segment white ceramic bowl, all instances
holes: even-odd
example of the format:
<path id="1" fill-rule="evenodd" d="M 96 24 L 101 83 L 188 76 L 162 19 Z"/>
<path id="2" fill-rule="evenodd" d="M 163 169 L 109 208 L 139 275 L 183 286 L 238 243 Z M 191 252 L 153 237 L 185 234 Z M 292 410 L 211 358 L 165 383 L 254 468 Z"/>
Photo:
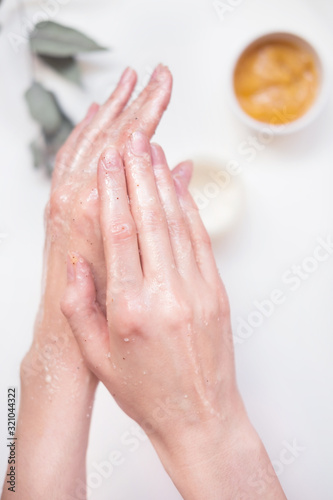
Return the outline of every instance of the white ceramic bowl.
<path id="1" fill-rule="evenodd" d="M 301 36 L 293 33 L 280 31 L 282 32 L 276 32 L 266 33 L 247 42 L 239 53 L 232 67 L 230 78 L 230 94 L 232 107 L 237 115 L 243 123 L 252 128 L 259 131 L 265 131 L 269 127 L 274 135 L 283 135 L 299 131 L 314 121 L 322 109 L 328 98 L 329 81 L 327 66 L 325 62 L 325 58 L 320 49 L 313 43 L 311 43 Z M 299 46 L 304 47 L 311 51 L 314 57 L 319 78 L 319 86 L 317 96 L 315 100 L 307 112 L 299 118 L 286 124 L 278 125 L 266 123 L 255 119 L 248 115 L 242 108 L 237 98 L 234 87 L 234 74 L 240 57 L 249 49 L 264 42 L 273 41 L 289 41 Z"/>
<path id="2" fill-rule="evenodd" d="M 196 158 L 194 161 L 194 167 L 193 176 L 190 185 L 190 191 L 199 209 L 202 220 L 211 238 L 214 239 L 227 233 L 233 228 L 239 219 L 244 207 L 244 190 L 239 174 L 235 175 L 231 169 L 228 169 L 228 163 L 214 158 Z"/>

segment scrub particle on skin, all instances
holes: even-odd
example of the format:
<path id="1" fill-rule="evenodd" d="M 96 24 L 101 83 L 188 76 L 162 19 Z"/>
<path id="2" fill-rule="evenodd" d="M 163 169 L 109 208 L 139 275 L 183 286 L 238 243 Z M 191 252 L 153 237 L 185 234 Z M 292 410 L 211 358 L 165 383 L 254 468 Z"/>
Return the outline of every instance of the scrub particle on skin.
<path id="1" fill-rule="evenodd" d="M 265 41 L 248 48 L 241 56 L 236 66 L 234 74 L 234 88 L 236 96 L 241 107 L 249 116 L 261 122 L 280 125 L 296 120 L 305 114 L 315 101 L 319 86 L 319 78 L 315 56 L 309 48 L 293 42 L 282 40 Z"/>

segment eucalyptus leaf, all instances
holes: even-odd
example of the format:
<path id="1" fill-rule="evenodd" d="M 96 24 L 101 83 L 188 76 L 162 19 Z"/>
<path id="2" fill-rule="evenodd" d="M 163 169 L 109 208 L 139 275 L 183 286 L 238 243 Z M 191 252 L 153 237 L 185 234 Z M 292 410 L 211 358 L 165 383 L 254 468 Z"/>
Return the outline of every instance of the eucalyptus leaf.
<path id="1" fill-rule="evenodd" d="M 35 168 L 44 167 L 48 175 L 51 176 L 53 172 L 56 155 L 60 148 L 65 142 L 73 129 L 73 123 L 63 114 L 60 127 L 57 132 L 51 135 L 46 134 L 44 129 L 42 136 L 38 138 L 30 144 L 30 148 L 33 158 Z"/>
<path id="2" fill-rule="evenodd" d="M 63 76 L 63 77 L 76 84 L 80 84 L 81 80 L 81 75 L 79 66 L 77 60 L 73 57 L 55 57 L 40 55 L 40 59 L 53 69 Z"/>
<path id="3" fill-rule="evenodd" d="M 93 40 L 77 30 L 61 25 L 52 21 L 44 21 L 37 24 L 30 35 L 30 44 L 32 51 L 40 55 L 44 55 L 56 57 L 66 57 L 73 56 L 79 53 L 84 52 L 107 50 L 107 49 L 99 45 Z"/>
<path id="4" fill-rule="evenodd" d="M 52 174 L 55 156 L 70 134 L 73 129 L 73 125 L 71 121 L 62 110 L 54 94 L 44 88 L 41 84 L 34 82 L 25 95 L 32 117 L 37 121 L 41 128 L 42 136 L 29 145 L 32 153 L 35 167 L 44 166 L 49 174 Z"/>
<path id="5" fill-rule="evenodd" d="M 39 83 L 33 82 L 30 88 L 26 91 L 25 96 L 31 115 L 35 121 L 39 123 L 46 134 L 50 135 L 55 134 L 62 124 L 62 113 L 57 101 L 53 93 L 47 90 Z"/>

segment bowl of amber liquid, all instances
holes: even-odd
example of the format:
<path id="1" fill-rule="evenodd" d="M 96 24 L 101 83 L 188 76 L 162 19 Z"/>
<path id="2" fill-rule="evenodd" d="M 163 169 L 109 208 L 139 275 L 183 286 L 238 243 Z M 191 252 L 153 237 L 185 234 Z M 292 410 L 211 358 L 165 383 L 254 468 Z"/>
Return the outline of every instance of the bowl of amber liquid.
<path id="1" fill-rule="evenodd" d="M 323 59 L 313 45 L 298 35 L 289 33 L 278 32 L 267 34 L 253 40 L 241 51 L 233 67 L 231 85 L 233 106 L 239 117 L 248 125 L 258 130 L 270 129 L 273 134 L 285 134 L 297 131 L 305 127 L 317 117 L 327 99 L 327 79 Z"/>

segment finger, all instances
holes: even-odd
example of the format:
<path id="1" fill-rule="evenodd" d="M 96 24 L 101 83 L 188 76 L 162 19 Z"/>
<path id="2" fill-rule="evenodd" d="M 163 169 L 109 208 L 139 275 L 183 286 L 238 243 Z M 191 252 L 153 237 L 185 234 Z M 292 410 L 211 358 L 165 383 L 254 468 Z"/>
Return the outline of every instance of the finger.
<path id="1" fill-rule="evenodd" d="M 191 180 L 193 172 L 193 164 L 191 160 L 187 160 L 187 161 L 182 162 L 179 164 L 171 171 L 173 179 L 177 181 L 183 186 L 187 189 Z"/>
<path id="2" fill-rule="evenodd" d="M 128 109 L 128 112 L 134 114 L 138 112 L 142 107 L 146 103 L 151 100 L 152 95 L 154 95 L 159 88 L 163 87 L 163 85 L 172 85 L 172 78 L 171 74 L 169 70 L 165 65 L 159 64 L 153 72 L 147 85 L 138 96 L 131 104 Z"/>
<path id="3" fill-rule="evenodd" d="M 67 258 L 67 285 L 64 296 L 61 303 L 61 310 L 67 319 L 87 365 L 95 374 L 99 379 L 103 378 L 103 375 L 110 365 L 110 359 L 109 352 L 110 348 L 107 322 L 96 301 L 96 294 L 94 281 L 89 264 L 81 257 L 77 254 L 73 253 Z"/>
<path id="4" fill-rule="evenodd" d="M 136 226 L 129 205 L 123 161 L 116 148 L 110 148 L 101 155 L 98 167 L 98 187 L 100 202 L 100 219 L 105 253 L 108 278 L 112 293 L 119 296 L 125 291 L 136 289 L 141 286 L 143 278 L 138 245 Z"/>
<path id="5" fill-rule="evenodd" d="M 197 267 L 191 242 L 189 230 L 182 210 L 179 202 L 171 172 L 169 168 L 162 148 L 156 144 L 151 144 L 152 161 L 159 197 L 165 213 L 171 243 L 174 257 L 178 271 L 183 275 Z"/>
<path id="6" fill-rule="evenodd" d="M 99 110 L 99 104 L 93 103 L 89 108 L 83 120 L 79 123 L 76 126 L 73 130 L 65 143 L 62 147 L 59 152 L 55 163 L 55 167 L 53 175 L 53 185 L 57 185 L 65 172 L 69 171 L 70 167 L 71 159 L 75 150 L 77 143 L 78 138 Z"/>
<path id="7" fill-rule="evenodd" d="M 127 68 L 123 73 L 118 83 L 116 88 L 107 101 L 102 105 L 93 125 L 100 129 L 107 128 L 114 119 L 122 112 L 133 92 L 137 81 L 137 76 L 135 71 L 131 68 Z"/>
<path id="8" fill-rule="evenodd" d="M 141 255 L 141 259 L 144 276 L 156 277 L 159 273 L 167 268 L 167 273 L 163 273 L 163 276 L 169 275 L 170 271 L 175 264 L 164 211 L 159 198 L 150 153 L 150 145 L 147 136 L 140 131 L 136 131 L 132 135 L 126 146 L 124 157 L 126 169 L 126 176 L 132 214 L 135 221 L 138 233 L 138 238 Z"/>
<path id="9" fill-rule="evenodd" d="M 71 134 L 68 139 L 66 145 L 71 146 L 69 147 L 74 147 L 79 136 L 84 128 L 90 123 L 93 118 L 97 113 L 99 111 L 100 107 L 97 103 L 92 103 L 88 109 L 86 115 L 82 121 L 76 126 Z"/>
<path id="10" fill-rule="evenodd" d="M 77 140 L 83 130 L 91 121 L 98 111 L 99 111 L 100 107 L 97 103 L 92 103 L 89 107 L 87 112 L 83 120 L 74 128 L 66 142 L 65 145 L 71 148 L 75 147 L 76 143 Z"/>
<path id="11" fill-rule="evenodd" d="M 149 139 L 153 136 L 160 121 L 170 101 L 172 89 L 172 76 L 168 68 L 161 65 L 159 65 L 153 73 L 149 83 L 139 96 L 124 112 L 124 129 L 121 131 L 119 144 L 121 148 L 121 152 L 123 152 L 124 145 L 134 131 L 139 129 L 147 135 Z"/>
<path id="12" fill-rule="evenodd" d="M 184 183 L 179 180 L 179 176 L 175 176 L 175 185 L 182 209 L 186 219 L 189 230 L 195 257 L 198 267 L 202 275 L 207 282 L 215 283 L 218 273 L 210 238 L 200 216 L 198 208 Z M 183 175 L 187 176 L 186 169 L 183 164 L 180 170 L 181 172 L 183 169 Z"/>
<path id="13" fill-rule="evenodd" d="M 128 102 L 135 87 L 137 79 L 137 75 L 133 69 L 127 68 L 124 72 L 119 81 L 116 88 L 107 101 L 100 107 L 98 112 L 90 122 L 88 126 L 82 131 L 77 140 L 75 162 L 73 168 L 80 164 L 81 160 L 87 158 L 94 156 L 94 147 L 96 139 L 100 134 L 104 134 L 107 138 L 108 129 L 113 121 L 119 116 Z"/>

